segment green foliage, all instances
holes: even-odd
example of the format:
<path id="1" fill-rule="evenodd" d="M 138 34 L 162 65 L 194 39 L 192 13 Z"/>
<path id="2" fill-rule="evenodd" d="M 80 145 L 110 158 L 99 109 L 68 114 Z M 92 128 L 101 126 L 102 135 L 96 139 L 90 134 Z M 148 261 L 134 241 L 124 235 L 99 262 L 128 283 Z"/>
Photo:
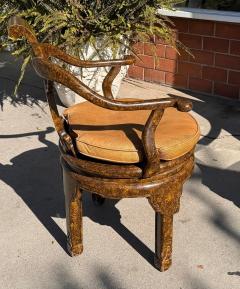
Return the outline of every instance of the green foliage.
<path id="1" fill-rule="evenodd" d="M 64 0 L 29 0 L 4 0 L 3 7 L 0 12 L 0 37 L 7 34 L 6 27 L 7 21 L 10 16 L 17 14 L 26 19 L 34 28 L 38 36 L 41 41 L 48 41 L 58 45 L 72 47 L 74 52 L 87 43 L 94 43 L 98 37 L 103 37 L 106 41 L 106 45 L 113 47 L 124 41 L 124 38 L 134 41 L 151 38 L 154 34 L 173 43 L 172 31 L 169 27 L 169 20 L 155 12 L 161 7 L 170 8 L 180 0 L 125 0 L 121 1 L 109 0 Z"/>
<path id="2" fill-rule="evenodd" d="M 22 55 L 26 58 L 30 55 L 31 50 L 27 43 L 23 40 L 13 42 L 12 40 L 7 38 L 7 21 L 13 15 L 19 15 L 29 22 L 33 27 L 40 41 L 46 41 L 64 48 L 71 48 L 70 53 L 78 55 L 81 53 L 81 48 L 87 43 L 94 45 L 99 37 L 104 39 L 104 46 L 100 47 L 100 51 L 110 46 L 115 51 L 122 43 L 131 43 L 152 38 L 153 35 L 166 40 L 169 43 L 174 46 L 176 42 L 173 36 L 173 32 L 170 26 L 170 20 L 156 12 L 160 8 L 171 8 L 177 3 L 182 0 L 124 0 L 120 1 L 112 0 L 1 0 L 0 23 L 0 38 L 5 46 L 9 46 L 10 44 L 15 55 Z"/>

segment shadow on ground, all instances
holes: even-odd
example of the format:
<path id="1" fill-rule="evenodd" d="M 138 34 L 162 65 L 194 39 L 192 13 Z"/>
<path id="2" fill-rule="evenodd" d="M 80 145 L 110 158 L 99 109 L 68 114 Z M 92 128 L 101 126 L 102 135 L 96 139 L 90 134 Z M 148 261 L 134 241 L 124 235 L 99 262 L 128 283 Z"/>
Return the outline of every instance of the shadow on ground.
<path id="1" fill-rule="evenodd" d="M 22 59 L 15 60 L 8 52 L 1 52 L 0 55 L 0 109 L 3 110 L 4 108 L 4 102 L 6 99 L 10 100 L 10 103 L 15 106 L 20 105 L 24 105 L 31 106 L 35 105 L 39 106 L 39 101 L 46 101 L 43 91 L 43 81 L 36 74 L 33 69 L 30 65 L 27 67 L 25 75 L 20 85 L 16 97 L 14 94 L 14 88 L 19 78 Z"/>
<path id="2" fill-rule="evenodd" d="M 239 192 L 240 184 L 240 160 L 233 165 L 225 169 L 217 168 L 208 166 L 197 162 L 197 164 L 201 171 L 201 175 L 202 183 L 206 186 L 213 192 L 226 199 L 234 203 L 238 207 L 240 207 L 240 196 Z"/>
<path id="3" fill-rule="evenodd" d="M 66 235 L 53 220 L 52 217 L 65 218 L 64 199 L 64 195 L 62 185 L 61 171 L 59 161 L 59 154 L 58 147 L 54 144 L 46 139 L 46 134 L 51 133 L 54 129 L 50 127 L 44 131 L 15 135 L 0 135 L 0 138 L 14 138 L 25 137 L 31 135 L 37 135 L 39 139 L 46 147 L 30 150 L 19 155 L 10 160 L 12 164 L 4 165 L 0 164 L 0 178 L 16 192 L 22 199 L 62 248 L 66 251 Z M 101 207 L 97 207 L 93 204 L 90 194 L 85 193 L 83 202 L 84 211 L 84 215 L 97 223 L 111 227 L 137 251 L 141 255 L 151 264 L 153 263 L 153 252 L 129 230 L 121 223 L 121 216 L 119 210 L 114 206 L 118 201 L 109 200 Z"/>
<path id="4" fill-rule="evenodd" d="M 200 182 L 208 187 L 211 191 L 228 200 L 234 203 L 239 206 L 239 187 L 240 183 L 239 178 L 235 175 L 240 173 L 235 171 L 229 170 L 221 170 L 217 168 L 210 167 L 200 164 L 197 159 L 197 171 L 192 177 L 196 182 L 200 181 Z M 225 211 L 222 207 L 215 204 L 207 195 L 203 194 L 198 191 L 198 186 L 191 187 L 191 194 L 200 201 L 213 212 L 213 213 L 206 217 L 208 222 L 213 225 L 219 230 L 224 233 L 227 237 L 231 239 L 238 245 L 240 244 L 240 233 L 231 225 L 234 225 L 234 220 L 229 220 L 228 216 Z M 220 176 L 216 178 L 215 174 L 219 174 Z M 235 164 L 239 165 L 239 162 Z"/>
<path id="5" fill-rule="evenodd" d="M 45 131 L 16 135 L 0 136 L 0 138 L 14 138 L 25 137 L 29 135 L 37 135 L 39 139 L 47 147 L 44 147 L 27 151 L 17 156 L 10 160 L 12 164 L 0 165 L 0 178 L 18 194 L 39 220 L 60 245 L 65 247 L 65 235 L 51 217 L 65 217 L 64 206 L 64 199 L 61 182 L 61 172 L 59 164 L 58 150 L 57 146 L 45 138 L 46 134 L 50 133 L 55 129 L 51 128 L 47 128 Z"/>
<path id="6" fill-rule="evenodd" d="M 117 279 L 113 276 L 114 275 L 109 273 L 109 269 L 105 268 L 101 265 L 96 265 L 95 264 L 94 269 L 91 273 L 91 279 L 94 280 L 98 284 L 99 288 L 108 289 L 121 289 L 126 288 L 121 285 L 122 281 Z M 85 284 L 85 280 L 81 281 L 79 279 L 72 275 L 71 271 L 67 268 L 63 267 L 65 266 L 63 265 L 59 266 L 56 266 L 58 267 L 53 269 L 58 272 L 57 277 L 58 288 L 61 289 L 79 289 L 90 288 L 90 284 Z"/>

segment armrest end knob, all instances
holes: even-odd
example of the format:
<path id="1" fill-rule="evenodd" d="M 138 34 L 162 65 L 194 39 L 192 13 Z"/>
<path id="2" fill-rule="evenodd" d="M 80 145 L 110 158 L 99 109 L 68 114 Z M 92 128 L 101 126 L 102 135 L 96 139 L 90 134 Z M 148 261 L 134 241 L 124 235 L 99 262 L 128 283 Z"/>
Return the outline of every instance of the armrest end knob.
<path id="1" fill-rule="evenodd" d="M 183 112 L 187 112 L 191 110 L 192 110 L 193 106 L 192 102 L 190 100 L 186 99 L 180 99 L 178 101 L 177 99 L 177 103 L 176 106 L 178 110 Z"/>

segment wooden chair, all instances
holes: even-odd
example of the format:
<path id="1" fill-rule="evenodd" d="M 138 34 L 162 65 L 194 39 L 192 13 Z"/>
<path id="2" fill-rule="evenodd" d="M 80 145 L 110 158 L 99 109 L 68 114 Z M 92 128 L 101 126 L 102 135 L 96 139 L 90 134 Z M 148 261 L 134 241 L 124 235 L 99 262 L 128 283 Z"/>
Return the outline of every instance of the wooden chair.
<path id="1" fill-rule="evenodd" d="M 67 230 L 68 234 L 67 241 L 69 253 L 74 256 L 82 253 L 82 190 L 92 192 L 93 200 L 99 204 L 103 204 L 105 197 L 114 199 L 145 197 L 156 212 L 155 239 L 155 266 L 161 271 L 167 270 L 171 264 L 173 223 L 173 215 L 178 212 L 183 184 L 191 174 L 194 164 L 194 149 L 199 137 L 199 126 L 193 117 L 187 113 L 193 107 L 189 100 L 177 97 L 147 100 L 129 99 L 112 99 L 111 84 L 123 65 L 130 65 L 134 63 L 134 58 L 129 55 L 122 59 L 107 61 L 83 61 L 67 54 L 58 48 L 46 43 L 39 43 L 33 31 L 24 20 L 18 17 L 14 17 L 10 19 L 8 28 L 9 36 L 16 39 L 25 37 L 32 47 L 32 63 L 37 73 L 46 80 L 46 93 L 53 121 L 60 140 L 59 144 L 61 159 L 66 205 Z M 112 67 L 102 84 L 104 97 L 90 89 L 68 71 L 52 62 L 52 58 L 56 58 L 66 63 L 80 67 Z M 86 102 L 74 105 L 64 111 L 63 115 L 59 115 L 54 96 L 53 82 L 61 83 L 86 99 Z"/>

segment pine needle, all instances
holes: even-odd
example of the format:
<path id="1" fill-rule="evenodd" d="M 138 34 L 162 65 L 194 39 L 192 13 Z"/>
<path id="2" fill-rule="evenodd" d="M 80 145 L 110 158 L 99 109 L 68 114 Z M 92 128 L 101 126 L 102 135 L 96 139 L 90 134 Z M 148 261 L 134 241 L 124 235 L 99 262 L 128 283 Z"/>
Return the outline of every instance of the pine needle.
<path id="1" fill-rule="evenodd" d="M 20 74 L 19 78 L 14 90 L 14 96 L 16 96 L 21 82 L 25 74 L 26 68 L 29 63 L 31 59 L 31 55 L 29 55 L 26 57 L 25 58 L 21 67 Z"/>

